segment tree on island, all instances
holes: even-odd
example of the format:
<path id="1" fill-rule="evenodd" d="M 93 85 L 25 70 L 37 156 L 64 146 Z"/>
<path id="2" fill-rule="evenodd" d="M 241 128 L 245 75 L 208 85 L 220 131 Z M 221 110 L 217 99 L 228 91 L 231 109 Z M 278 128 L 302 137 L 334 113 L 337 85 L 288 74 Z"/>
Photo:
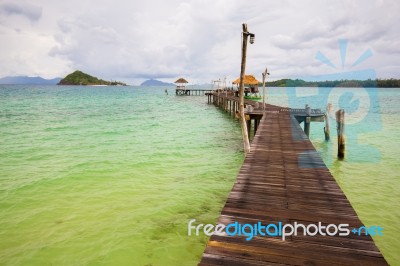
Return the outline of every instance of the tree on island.
<path id="1" fill-rule="evenodd" d="M 92 76 L 81 71 L 78 70 L 68 75 L 59 82 L 58 85 L 107 85 L 112 86 L 121 85 L 126 86 L 126 84 L 121 82 L 113 81 L 106 81 Z"/>
<path id="2" fill-rule="evenodd" d="M 281 79 L 279 80 L 266 82 L 266 86 L 275 87 L 364 87 L 393 88 L 400 88 L 400 79 L 379 79 L 357 80 L 341 80 L 327 81 L 329 80 L 323 81 L 306 81 L 299 79 Z"/>

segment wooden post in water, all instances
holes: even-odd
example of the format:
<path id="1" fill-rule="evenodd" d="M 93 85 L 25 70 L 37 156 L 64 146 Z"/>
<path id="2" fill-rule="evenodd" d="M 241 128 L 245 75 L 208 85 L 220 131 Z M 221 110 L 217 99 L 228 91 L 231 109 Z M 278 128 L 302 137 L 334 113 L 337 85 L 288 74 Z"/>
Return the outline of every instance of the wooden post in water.
<path id="1" fill-rule="evenodd" d="M 251 119 L 250 115 L 245 115 L 247 127 L 248 135 L 250 141 L 251 124 Z"/>
<path id="2" fill-rule="evenodd" d="M 258 128 L 259 122 L 259 120 L 257 116 L 254 118 L 254 135 L 255 135 Z"/>
<path id="3" fill-rule="evenodd" d="M 306 116 L 304 122 L 304 130 L 307 136 L 309 137 L 310 133 L 310 129 L 311 119 L 310 114 L 311 116 L 311 109 L 308 105 L 307 103 L 305 107 Z"/>
<path id="4" fill-rule="evenodd" d="M 244 145 L 244 151 L 247 155 L 250 151 L 250 145 L 247 127 L 244 110 L 244 84 L 245 68 L 246 62 L 247 44 L 249 33 L 247 29 L 247 24 L 242 24 L 243 31 L 242 34 L 242 40 L 243 38 L 242 47 L 242 58 L 241 62 L 240 83 L 239 103 L 240 123 L 241 121 L 242 134 Z"/>
<path id="5" fill-rule="evenodd" d="M 325 140 L 328 141 L 330 140 L 330 124 L 329 119 L 332 105 L 330 104 L 332 103 L 328 103 L 326 112 L 324 116 L 325 120 L 324 135 L 325 133 Z"/>
<path id="6" fill-rule="evenodd" d="M 335 114 L 336 116 L 337 127 L 338 145 L 338 157 L 340 158 L 344 158 L 345 154 L 345 142 L 344 129 L 345 119 L 344 117 L 345 113 L 343 109 L 339 109 Z"/>

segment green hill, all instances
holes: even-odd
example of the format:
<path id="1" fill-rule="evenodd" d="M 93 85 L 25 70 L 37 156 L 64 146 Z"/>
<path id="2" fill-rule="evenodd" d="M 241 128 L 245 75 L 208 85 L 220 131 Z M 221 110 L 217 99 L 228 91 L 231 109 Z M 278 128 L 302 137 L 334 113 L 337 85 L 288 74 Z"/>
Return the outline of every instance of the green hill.
<path id="1" fill-rule="evenodd" d="M 363 87 L 368 88 L 366 87 L 400 88 L 400 79 L 395 79 L 379 79 L 357 80 L 337 80 L 315 81 L 305 81 L 301 79 L 280 79 L 280 80 L 265 82 L 266 86 L 273 87 L 346 87 L 350 88 L 357 87 Z M 258 86 L 262 86 L 261 82 Z"/>
<path id="2" fill-rule="evenodd" d="M 113 81 L 106 81 L 82 72 L 78 70 L 68 75 L 59 82 L 58 85 L 110 85 L 108 86 L 117 85 L 121 85 L 126 86 L 126 84 L 121 82 Z"/>

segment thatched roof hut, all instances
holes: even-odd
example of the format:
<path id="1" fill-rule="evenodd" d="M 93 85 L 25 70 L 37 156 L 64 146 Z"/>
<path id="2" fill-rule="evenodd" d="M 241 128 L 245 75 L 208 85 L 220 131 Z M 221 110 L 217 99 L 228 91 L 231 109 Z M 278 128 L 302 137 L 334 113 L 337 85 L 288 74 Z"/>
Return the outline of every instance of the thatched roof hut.
<path id="1" fill-rule="evenodd" d="M 260 82 L 252 75 L 245 75 L 244 80 L 243 84 L 244 83 L 246 85 L 258 85 Z M 231 83 L 235 84 L 240 84 L 240 77 L 238 78 Z"/>
<path id="2" fill-rule="evenodd" d="M 176 89 L 177 91 L 184 90 L 186 91 L 186 86 L 184 85 L 188 83 L 188 81 L 187 80 L 183 78 L 180 78 L 173 83 L 177 84 Z"/>
<path id="3" fill-rule="evenodd" d="M 179 78 L 179 79 L 174 82 L 174 83 L 179 84 L 189 83 L 188 82 L 188 81 L 183 78 Z"/>

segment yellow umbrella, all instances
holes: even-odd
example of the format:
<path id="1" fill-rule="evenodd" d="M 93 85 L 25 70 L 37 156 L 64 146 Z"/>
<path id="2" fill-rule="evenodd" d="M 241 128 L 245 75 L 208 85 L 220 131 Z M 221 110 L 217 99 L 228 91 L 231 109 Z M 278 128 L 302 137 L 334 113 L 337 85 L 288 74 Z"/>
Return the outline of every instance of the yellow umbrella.
<path id="1" fill-rule="evenodd" d="M 259 83 L 259 81 L 252 75 L 245 75 L 244 79 L 243 84 L 248 85 L 258 85 Z M 240 77 L 238 78 L 231 83 L 235 84 L 239 84 L 240 82 Z"/>

